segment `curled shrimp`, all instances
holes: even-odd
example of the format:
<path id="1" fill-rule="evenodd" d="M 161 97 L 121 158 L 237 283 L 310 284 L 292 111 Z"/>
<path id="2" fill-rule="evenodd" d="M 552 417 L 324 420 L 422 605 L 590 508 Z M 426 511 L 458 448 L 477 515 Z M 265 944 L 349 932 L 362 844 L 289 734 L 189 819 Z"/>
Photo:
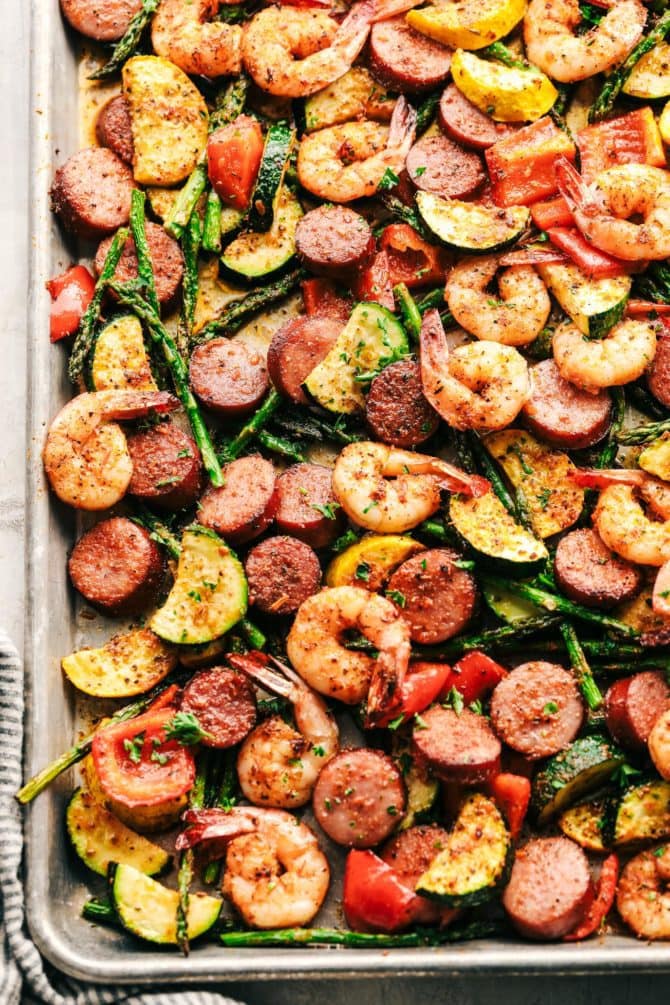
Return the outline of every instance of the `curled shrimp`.
<path id="1" fill-rule="evenodd" d="M 449 425 L 459 430 L 474 429 L 497 430 L 505 427 L 516 418 L 531 393 L 531 386 L 526 361 L 515 348 L 488 340 L 462 345 L 450 352 L 438 310 L 432 309 L 424 315 L 421 330 L 421 376 L 424 393 L 429 402 Z"/>
<path id="2" fill-rule="evenodd" d="M 162 0 L 152 21 L 151 38 L 154 51 L 160 56 L 168 59 L 188 74 L 196 74 L 212 77 L 238 75 L 242 66 L 241 54 L 243 33 L 241 26 L 210 20 L 224 4 L 234 3 L 235 0 Z"/>
<path id="3" fill-rule="evenodd" d="M 483 495 L 489 488 L 488 480 L 475 475 L 469 475 L 441 459 L 396 448 L 370 441 L 348 444 L 340 453 L 334 466 L 332 483 L 335 496 L 349 518 L 360 526 L 381 533 L 401 533 L 416 526 L 436 512 L 440 505 L 440 490 L 444 489 L 470 495 Z"/>
<path id="4" fill-rule="evenodd" d="M 297 171 L 301 185 L 317 197 L 333 202 L 342 203 L 374 196 L 387 169 L 398 175 L 403 169 L 407 155 L 414 141 L 416 126 L 416 113 L 403 96 L 396 102 L 389 126 L 371 121 L 350 122 L 330 127 L 309 134 L 301 141 L 297 162 Z"/>
<path id="5" fill-rule="evenodd" d="M 643 851 L 630 860 L 623 869 L 617 888 L 617 908 L 624 922 L 641 938 L 655 940 L 670 940 L 670 846 L 660 846 Z"/>
<path id="6" fill-rule="evenodd" d="M 607 70 L 624 60 L 642 36 L 646 20 L 646 11 L 640 0 L 616 0 L 599 23 L 586 33 L 578 36 L 573 33 L 583 19 L 578 0 L 531 0 L 524 21 L 524 36 L 527 58 L 556 81 L 567 83 L 583 80 Z"/>
<path id="7" fill-rule="evenodd" d="M 481 257 L 464 259 L 455 266 L 447 278 L 445 297 L 451 314 L 464 329 L 478 338 L 510 346 L 521 346 L 532 342 L 542 330 L 549 316 L 551 304 L 545 283 L 531 266 L 514 266 L 506 269 L 498 275 L 498 297 L 492 296 L 488 289 L 498 270 L 500 256 L 491 255 Z"/>
<path id="8" fill-rule="evenodd" d="M 51 488 L 63 502 L 78 509 L 93 511 L 104 510 L 116 504 L 125 494 L 131 478 L 133 467 L 124 432 L 113 420 L 128 420 L 174 410 L 180 402 L 168 392 L 146 392 L 123 390 L 107 390 L 78 395 L 66 404 L 53 421 L 48 432 L 43 452 L 43 463 Z"/>
<path id="9" fill-rule="evenodd" d="M 231 654 L 227 658 L 232 666 L 246 675 L 266 690 L 285 698 L 293 705 L 297 731 L 279 716 L 272 716 L 255 728 L 244 740 L 237 757 L 237 775 L 244 796 L 255 805 L 290 809 L 302 806 L 308 802 L 321 769 L 339 750 L 339 731 L 323 700 L 290 668 L 274 660 L 280 674 L 267 667 L 267 658 L 260 654 L 239 655 Z"/>
<path id="10" fill-rule="evenodd" d="M 593 183 L 587 185 L 567 159 L 562 159 L 557 168 L 560 191 L 570 206 L 576 225 L 594 246 L 607 253 L 627 261 L 661 260 L 670 256 L 670 173 L 662 168 L 636 163 L 621 164 L 607 169 L 599 174 Z"/>
<path id="11" fill-rule="evenodd" d="M 661 567 L 670 557 L 670 507 L 664 508 L 667 515 L 661 519 L 652 519 L 643 506 L 643 502 L 647 502 L 654 514 L 659 515 L 658 507 L 668 498 L 646 483 L 639 486 L 623 483 L 610 485 L 601 491 L 593 517 L 594 527 L 606 545 L 623 558 L 637 564 Z"/>
<path id="12" fill-rule="evenodd" d="M 605 338 L 588 340 L 572 321 L 563 322 L 555 331 L 552 343 L 554 360 L 562 377 L 574 385 L 594 394 L 603 388 L 624 385 L 640 377 L 652 361 L 656 351 L 656 330 L 652 323 L 634 319 L 625 319 L 609 331 Z"/>

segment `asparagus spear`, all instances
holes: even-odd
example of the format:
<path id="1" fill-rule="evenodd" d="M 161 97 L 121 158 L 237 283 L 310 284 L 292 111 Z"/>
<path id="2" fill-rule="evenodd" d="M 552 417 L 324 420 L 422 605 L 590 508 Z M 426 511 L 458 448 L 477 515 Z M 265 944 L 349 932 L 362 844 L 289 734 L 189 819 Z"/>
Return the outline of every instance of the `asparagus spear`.
<path id="1" fill-rule="evenodd" d="M 265 430 L 261 430 L 258 434 L 258 440 L 260 444 L 270 451 L 300 463 L 306 460 L 304 453 L 294 444 L 288 440 L 277 436 Z"/>
<path id="2" fill-rule="evenodd" d="M 133 189 L 131 197 L 130 224 L 131 231 L 135 245 L 138 264 L 138 275 L 140 280 L 145 288 L 147 301 L 156 314 L 160 315 L 160 307 L 155 286 L 154 272 L 146 237 L 145 218 L 145 207 L 146 195 L 144 191 L 137 189 Z"/>
<path id="3" fill-rule="evenodd" d="M 223 770 L 215 796 L 208 805 L 228 810 L 237 803 L 237 783 L 235 768 L 235 753 L 230 749 L 223 752 Z M 205 867 L 203 874 L 203 880 L 208 885 L 217 884 L 221 866 L 220 861 L 214 860 Z"/>
<path id="4" fill-rule="evenodd" d="M 479 473 L 477 465 L 470 441 L 466 432 L 460 430 L 452 429 L 451 435 L 460 467 L 466 472 L 470 474 L 475 474 Z"/>
<path id="5" fill-rule="evenodd" d="M 222 247 L 221 236 L 221 221 L 222 205 L 220 197 L 214 189 L 211 189 L 207 197 L 202 235 L 202 246 L 205 251 L 212 253 L 219 253 Z"/>
<path id="6" fill-rule="evenodd" d="M 72 348 L 68 366 L 69 377 L 73 384 L 77 382 L 92 346 L 95 327 L 98 320 L 102 299 L 109 283 L 114 275 L 129 233 L 127 228 L 121 228 L 117 232 L 111 244 L 102 269 L 96 283 L 93 297 L 82 317 Z"/>
<path id="7" fill-rule="evenodd" d="M 635 287 L 637 295 L 648 300 L 664 304 L 670 302 L 670 270 L 665 262 L 650 262 L 644 273 L 635 277 Z"/>
<path id="8" fill-rule="evenodd" d="M 622 388 L 615 387 L 611 389 L 613 401 L 613 412 L 611 425 L 605 443 L 600 452 L 595 466 L 600 469 L 607 469 L 612 466 L 616 458 L 618 447 L 618 438 L 621 431 L 625 415 L 626 405 L 625 396 Z"/>
<path id="9" fill-rule="evenodd" d="M 401 222 L 409 224 L 423 239 L 434 242 L 434 238 L 427 229 L 417 212 L 412 208 L 406 205 L 399 197 L 388 191 L 378 192 L 378 196 L 385 207 L 392 216 Z"/>
<path id="10" fill-rule="evenodd" d="M 393 293 L 396 299 L 405 328 L 409 335 L 412 342 L 419 343 L 421 328 L 421 315 L 415 301 L 405 283 L 400 283 L 393 287 Z"/>
<path id="11" fill-rule="evenodd" d="M 627 445 L 640 445 L 654 440 L 670 430 L 670 418 L 666 418 L 658 422 L 648 423 L 629 429 L 619 432 L 616 436 L 617 443 Z"/>
<path id="12" fill-rule="evenodd" d="M 262 404 L 233 440 L 224 447 L 221 456 L 222 463 L 227 463 L 237 458 L 250 440 L 254 438 L 257 434 L 267 423 L 282 403 L 281 395 L 272 387 Z"/>
<path id="13" fill-rule="evenodd" d="M 130 518 L 136 523 L 148 530 L 153 540 L 164 547 L 173 559 L 178 559 L 181 553 L 181 545 L 179 541 L 166 524 L 162 521 L 143 503 L 135 502 L 136 513 Z"/>
<path id="14" fill-rule="evenodd" d="M 299 438 L 321 442 L 325 440 L 332 440 L 346 445 L 366 438 L 363 434 L 347 430 L 340 417 L 333 423 L 319 416 L 292 408 L 289 413 L 282 412 L 276 415 L 273 420 L 274 424 L 284 431 L 290 433 Z"/>
<path id="15" fill-rule="evenodd" d="M 530 64 L 515 53 L 500 41 L 496 41 L 481 49 L 478 54 L 486 58 L 494 59 L 511 68 L 526 70 L 530 69 Z"/>
<path id="16" fill-rule="evenodd" d="M 420 314 L 422 315 L 432 308 L 438 308 L 438 309 L 444 305 L 444 289 L 440 287 L 425 295 L 422 299 L 417 302 L 417 308 Z"/>
<path id="17" fill-rule="evenodd" d="M 572 624 L 568 622 L 561 622 L 560 629 L 571 663 L 572 669 L 581 692 L 589 708 L 593 711 L 601 707 L 603 698 L 594 679 L 582 647 Z"/>
<path id="18" fill-rule="evenodd" d="M 82 917 L 93 923 L 113 926 L 117 924 L 117 917 L 113 907 L 110 901 L 97 898 L 90 898 L 84 905 L 82 909 Z"/>
<path id="19" fill-rule="evenodd" d="M 188 922 L 189 892 L 193 877 L 194 857 L 193 849 L 189 848 L 180 853 L 177 880 L 177 886 L 179 894 L 179 901 L 177 909 L 176 930 L 178 944 L 185 956 L 189 955 Z M 204 799 L 207 776 L 211 765 L 212 751 L 205 751 L 201 753 L 194 783 L 189 793 L 189 806 L 193 809 L 201 809 L 204 805 Z"/>
<path id="20" fill-rule="evenodd" d="M 141 37 L 151 18 L 158 8 L 160 0 L 143 0 L 142 7 L 135 16 L 131 19 L 125 32 L 121 39 L 117 42 L 107 63 L 88 77 L 92 80 L 100 80 L 109 78 L 119 72 L 126 60 L 132 56 L 140 43 Z"/>
<path id="21" fill-rule="evenodd" d="M 494 492 L 500 501 L 514 519 L 527 529 L 530 529 L 525 508 L 519 504 L 519 499 L 515 499 L 509 491 L 498 466 L 476 433 L 472 432 L 466 435 L 469 445 L 479 465 L 484 476 L 490 481 Z"/>
<path id="22" fill-rule="evenodd" d="M 418 138 L 430 125 L 435 117 L 435 113 L 439 103 L 442 91 L 440 89 L 426 97 L 419 106 L 417 110 L 416 125 L 416 134 Z"/>
<path id="23" fill-rule="evenodd" d="M 456 659 L 468 652 L 475 649 L 481 649 L 485 651 L 489 648 L 504 647 L 517 644 L 530 637 L 556 627 L 560 620 L 557 615 L 549 614 L 542 616 L 487 630 L 468 636 L 457 637 L 438 647 L 426 647 L 422 649 L 423 659 Z"/>
<path id="24" fill-rule="evenodd" d="M 416 533 L 430 536 L 443 543 L 453 545 L 455 544 L 455 535 L 453 531 L 442 523 L 432 519 L 424 521 L 415 528 Z"/>
<path id="25" fill-rule="evenodd" d="M 594 103 L 589 110 L 589 122 L 596 122 L 608 115 L 633 69 L 640 59 L 660 42 L 664 40 L 670 32 L 670 10 L 661 15 L 651 29 L 632 50 L 627 57 L 606 79 Z"/>
<path id="26" fill-rule="evenodd" d="M 197 214 L 193 214 L 188 225 L 184 230 L 181 243 L 184 260 L 184 274 L 182 284 L 182 306 L 178 330 L 179 346 L 182 356 L 188 356 L 191 341 L 199 287 L 198 257 L 201 241 L 201 227 L 200 220 Z"/>
<path id="27" fill-rule="evenodd" d="M 235 947 L 325 945 L 340 945 L 348 947 L 386 949 L 396 947 L 412 947 L 438 945 L 487 938 L 503 932 L 504 928 L 499 922 L 487 921 L 474 921 L 467 925 L 441 929 L 425 929 L 393 935 L 361 933 L 343 930 L 319 928 L 313 929 L 285 929 L 258 931 L 226 931 L 219 934 L 219 940 L 223 945 Z"/>
<path id="28" fill-rule="evenodd" d="M 239 624 L 241 629 L 242 633 L 252 649 L 259 650 L 263 650 L 267 643 L 267 639 L 264 633 L 250 620 L 246 618 L 242 618 Z"/>
<path id="29" fill-rule="evenodd" d="M 195 337 L 196 343 L 206 342 L 223 334 L 230 334 L 236 332 L 257 312 L 265 309 L 280 300 L 288 296 L 298 284 L 307 274 L 303 269 L 299 268 L 276 280 L 260 288 L 253 290 L 238 301 L 232 303 L 225 308 L 219 317 L 211 321 L 199 331 Z"/>

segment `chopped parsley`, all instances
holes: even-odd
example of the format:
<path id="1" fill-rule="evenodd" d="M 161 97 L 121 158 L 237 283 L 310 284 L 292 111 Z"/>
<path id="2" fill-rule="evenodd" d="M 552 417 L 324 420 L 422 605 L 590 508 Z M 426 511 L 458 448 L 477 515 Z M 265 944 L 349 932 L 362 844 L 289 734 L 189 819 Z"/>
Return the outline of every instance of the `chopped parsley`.
<path id="1" fill-rule="evenodd" d="M 406 598 L 400 591 L 394 590 L 386 591 L 386 596 L 394 603 L 401 608 L 405 608 L 406 604 Z"/>
<path id="2" fill-rule="evenodd" d="M 399 178 L 391 168 L 387 167 L 378 185 L 378 191 L 387 191 L 395 187 L 399 182 Z"/>
<path id="3" fill-rule="evenodd" d="M 336 520 L 336 510 L 340 508 L 340 503 L 333 501 L 325 504 L 311 503 L 310 507 L 314 509 L 327 519 L 332 520 Z"/>
<path id="4" fill-rule="evenodd" d="M 369 580 L 371 569 L 370 565 L 366 562 L 362 562 L 356 567 L 355 574 L 355 578 L 364 582 L 368 582 Z"/>
<path id="5" fill-rule="evenodd" d="M 145 736 L 145 732 L 143 731 L 134 736 L 132 740 L 127 738 L 123 742 L 124 751 L 126 751 L 131 762 L 135 764 L 139 764 L 141 760 Z"/>
<path id="6" fill-rule="evenodd" d="M 543 710 L 543 715 L 548 716 L 555 715 L 558 711 L 558 704 L 553 701 L 549 701 L 544 705 Z"/>

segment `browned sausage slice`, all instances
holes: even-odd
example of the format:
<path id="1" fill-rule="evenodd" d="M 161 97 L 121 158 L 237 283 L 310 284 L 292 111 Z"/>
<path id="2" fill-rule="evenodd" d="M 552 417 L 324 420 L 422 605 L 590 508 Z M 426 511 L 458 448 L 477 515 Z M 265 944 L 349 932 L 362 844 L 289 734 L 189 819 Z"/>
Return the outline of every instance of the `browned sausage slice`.
<path id="1" fill-rule="evenodd" d="M 277 391 L 297 404 L 307 404 L 308 400 L 301 386 L 303 382 L 312 371 L 326 356 L 342 330 L 344 322 L 332 317 L 320 316 L 311 316 L 291 319 L 287 322 L 274 334 L 268 350 L 267 364 L 271 380 Z"/>
<path id="2" fill-rule="evenodd" d="M 424 442 L 437 430 L 440 418 L 424 396 L 419 363 L 413 360 L 400 360 L 384 368 L 372 381 L 366 403 L 366 419 L 374 437 L 382 442 L 405 448 L 415 446 Z"/>
<path id="3" fill-rule="evenodd" d="M 522 415 L 528 428 L 552 445 L 574 449 L 584 448 L 593 445 L 603 438 L 609 429 L 611 418 L 611 399 L 606 389 L 594 394 L 579 389 L 562 377 L 553 359 L 542 361 L 531 368 L 531 396 L 522 409 Z"/>
<path id="4" fill-rule="evenodd" d="M 438 115 L 441 126 L 450 137 L 465 146 L 480 150 L 486 149 L 515 130 L 514 126 L 496 122 L 470 102 L 454 84 L 450 84 L 443 93 L 439 105 Z"/>
<path id="5" fill-rule="evenodd" d="M 160 304 L 167 304 L 174 300 L 180 288 L 183 276 L 184 266 L 183 256 L 178 243 L 166 233 L 162 227 L 149 221 L 146 225 L 146 237 L 153 269 L 157 296 Z M 115 273 L 115 281 L 124 282 L 138 278 L 138 263 L 134 240 L 130 236 L 125 245 Z M 110 237 L 102 241 L 96 253 L 94 265 L 97 273 L 101 272 L 113 238 Z"/>
<path id="6" fill-rule="evenodd" d="M 110 42 L 121 38 L 127 29 L 130 21 L 142 8 L 142 0 L 60 0 L 63 14 L 72 27 L 87 37 L 103 42 Z"/>
<path id="7" fill-rule="evenodd" d="M 437 825 L 433 824 L 412 827 L 393 836 L 382 849 L 380 857 L 393 868 L 401 882 L 414 892 L 417 882 L 430 865 L 435 857 L 445 846 L 449 835 L 447 831 Z M 444 915 L 444 909 L 422 896 L 423 905 L 413 920 L 419 924 L 434 924 Z"/>
<path id="8" fill-rule="evenodd" d="M 421 715 L 421 722 L 415 726 L 412 739 L 414 751 L 419 758 L 429 765 L 437 776 L 446 782 L 454 782 L 464 785 L 477 785 L 485 782 L 499 771 L 500 765 L 501 745 L 485 718 L 466 709 L 458 714 L 453 710 L 436 704 Z"/>
<path id="9" fill-rule="evenodd" d="M 266 365 L 260 353 L 250 349 L 242 341 L 218 338 L 198 346 L 191 356 L 190 369 L 190 380 L 193 391 L 208 408 L 224 417 L 234 417 L 246 414 L 256 409 L 267 392 L 269 383 Z"/>
<path id="10" fill-rule="evenodd" d="M 242 741 L 256 724 L 256 699 L 253 687 L 246 676 L 228 667 L 218 666 L 195 675 L 184 690 L 180 709 L 195 715 L 201 727 L 212 736 L 203 740 L 203 745 L 221 749 L 230 747 Z"/>
<path id="11" fill-rule="evenodd" d="M 490 709 L 492 725 L 500 738 L 510 747 L 532 760 L 552 755 L 564 749 L 577 736 L 583 720 L 583 707 L 579 691 L 572 675 L 560 666 L 542 661 L 534 661 L 518 666 L 502 679 L 493 692 Z"/>
<path id="12" fill-rule="evenodd" d="M 434 135 L 420 139 L 412 148 L 407 156 L 406 167 L 411 180 L 417 188 L 448 198 L 462 198 L 473 194 L 485 180 L 486 175 L 480 157 L 474 152 L 465 150 L 446 136 Z"/>
<path id="13" fill-rule="evenodd" d="M 74 154 L 56 172 L 51 190 L 52 206 L 66 228 L 82 238 L 96 239 L 111 233 L 127 223 L 129 219 L 132 189 L 136 187 L 131 169 L 114 153 L 106 148 L 94 147 L 81 150 Z"/>
<path id="14" fill-rule="evenodd" d="M 373 847 L 386 839 L 396 827 L 405 812 L 406 793 L 401 774 L 391 758 L 379 751 L 368 748 L 342 751 L 326 764 L 320 774 L 313 792 L 313 808 L 316 819 L 326 834 L 335 842 L 348 847 L 363 848 Z"/>
<path id="15" fill-rule="evenodd" d="M 368 264 L 375 250 L 375 240 L 370 227 L 364 217 L 347 207 L 338 205 L 319 207 L 306 213 L 298 223 L 295 240 L 298 256 L 309 269 L 316 274 L 347 281 Z"/>
<path id="16" fill-rule="evenodd" d="M 294 613 L 306 598 L 319 591 L 321 580 L 321 569 L 317 555 L 310 546 L 295 537 L 275 536 L 262 541 L 251 549 L 245 561 L 245 568 L 249 589 L 249 602 L 268 614 L 282 615 Z"/>
<path id="17" fill-rule="evenodd" d="M 124 517 L 115 517 L 100 522 L 82 536 L 76 544 L 70 556 L 68 569 L 73 585 L 84 598 L 95 607 L 111 615 L 129 615 L 141 613 L 156 598 L 163 579 L 164 565 L 162 553 L 147 531 Z"/>
<path id="18" fill-rule="evenodd" d="M 642 579 L 640 571 L 635 567 L 610 551 L 595 531 L 588 527 L 572 531 L 563 537 L 557 546 L 554 563 L 555 577 L 560 588 L 571 600 L 589 607 L 610 607 L 634 596 L 641 587 Z"/>
<path id="19" fill-rule="evenodd" d="M 132 494 L 164 510 L 175 511 L 194 505 L 200 493 L 202 472 L 201 456 L 193 438 L 172 423 L 162 423 L 128 437 L 128 447 L 133 465 L 133 472 L 128 491 Z"/>
<path id="20" fill-rule="evenodd" d="M 257 454 L 232 461 L 223 468 L 224 487 L 207 489 L 202 499 L 197 521 L 214 530 L 232 543 L 241 544 L 258 536 L 267 528 L 274 518 L 278 503 L 277 483 L 273 465 Z"/>
<path id="21" fill-rule="evenodd" d="M 392 90 L 404 93 L 418 93 L 435 88 L 446 79 L 449 73 L 452 53 L 449 49 L 423 35 L 408 25 L 403 15 L 374 24 L 369 37 L 369 65 L 372 73 L 380 83 Z"/>
<path id="22" fill-rule="evenodd" d="M 637 750 L 644 750 L 655 722 L 670 704 L 670 689 L 662 671 L 646 671 L 618 681 L 609 688 L 605 697 L 605 710 L 607 726 L 613 738 L 626 747 Z"/>
<path id="23" fill-rule="evenodd" d="M 449 549 L 443 548 L 424 551 L 402 563 L 389 579 L 386 589 L 387 595 L 397 604 L 404 619 L 408 622 L 412 641 L 422 644 L 434 644 L 445 641 L 463 630 L 473 615 L 477 601 L 477 589 L 475 580 L 469 571 L 460 568 L 454 563 L 459 557 L 457 553 Z"/>
<path id="24" fill-rule="evenodd" d="M 99 112 L 96 121 L 96 137 L 100 145 L 108 148 L 127 164 L 132 164 L 134 153 L 134 142 L 133 138 L 129 103 L 123 95 L 117 95 L 106 103 Z"/>
<path id="25" fill-rule="evenodd" d="M 277 527 L 283 532 L 294 536 L 318 549 L 327 546 L 338 534 L 342 523 L 332 488 L 332 473 L 330 469 L 316 464 L 303 463 L 291 466 L 278 478 L 278 506 L 276 514 Z"/>
<path id="26" fill-rule="evenodd" d="M 546 941 L 560 938 L 575 928 L 583 918 L 591 898 L 591 880 L 587 858 L 579 846 L 565 837 L 555 837 L 531 840 L 517 852 L 510 879 L 502 898 L 503 905 L 514 927 L 526 938 Z"/>
<path id="27" fill-rule="evenodd" d="M 647 380 L 649 389 L 656 399 L 666 408 L 670 408 L 670 335 L 663 335 L 658 338 L 655 356 L 648 373 Z"/>

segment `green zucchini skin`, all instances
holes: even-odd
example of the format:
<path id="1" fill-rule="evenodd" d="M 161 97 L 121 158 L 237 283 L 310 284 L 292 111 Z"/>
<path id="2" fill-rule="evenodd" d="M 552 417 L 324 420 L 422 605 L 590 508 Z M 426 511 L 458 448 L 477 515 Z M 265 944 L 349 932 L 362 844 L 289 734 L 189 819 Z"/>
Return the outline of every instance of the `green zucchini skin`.
<path id="1" fill-rule="evenodd" d="M 632 848 L 670 838 L 670 782 L 658 779 L 650 779 L 630 786 L 621 794 L 619 800 L 612 800 L 605 814 L 603 830 L 603 837 L 606 842 L 618 848 Z"/>
<path id="2" fill-rule="evenodd" d="M 517 523 L 492 491 L 475 499 L 452 494 L 449 503 L 449 514 L 451 524 L 464 544 L 477 555 L 483 564 L 493 570 L 518 576 L 530 575 L 539 570 L 548 557 L 548 552 L 543 542 Z"/>
<path id="3" fill-rule="evenodd" d="M 615 771 L 625 760 L 625 755 L 610 739 L 599 733 L 578 738 L 564 750 L 552 757 L 534 778 L 531 796 L 531 808 L 540 827 L 544 826 L 555 816 L 589 794 L 601 788 L 608 782 Z"/>
<path id="4" fill-rule="evenodd" d="M 230 274 L 233 281 L 243 280 L 251 282 L 270 277 L 289 266 L 296 253 L 295 235 L 298 223 L 303 214 L 302 208 L 296 196 L 286 186 L 282 186 L 277 193 L 274 205 L 274 214 L 270 230 L 263 232 L 246 230 L 229 243 L 222 254 L 220 261 L 224 271 Z"/>
<path id="5" fill-rule="evenodd" d="M 589 338 L 603 338 L 624 316 L 632 283 L 631 276 L 588 280 L 576 266 L 550 264 L 537 266 L 539 273 L 565 312 L 573 321 L 582 333 Z"/>
<path id="6" fill-rule="evenodd" d="M 247 226 L 256 232 L 267 232 L 272 226 L 275 214 L 274 203 L 283 181 L 289 156 L 295 139 L 295 133 L 285 121 L 271 124 L 267 133 L 259 171 L 251 199 L 247 219 Z"/>
<path id="7" fill-rule="evenodd" d="M 127 931 L 145 941 L 162 945 L 177 945 L 176 923 L 179 895 L 176 890 L 169 889 L 130 866 L 112 863 L 109 868 L 108 883 L 111 900 L 118 919 Z M 190 895 L 188 913 L 188 936 L 191 941 L 208 931 L 217 921 L 223 902 L 219 899 L 200 893 Z"/>
<path id="8" fill-rule="evenodd" d="M 512 207 L 505 210 L 444 198 L 427 192 L 419 191 L 416 196 L 416 204 L 421 218 L 430 231 L 444 244 L 451 249 L 462 253 L 485 254 L 503 250 L 516 242 L 521 236 L 528 225 L 530 217 L 528 209 L 524 207 Z"/>

